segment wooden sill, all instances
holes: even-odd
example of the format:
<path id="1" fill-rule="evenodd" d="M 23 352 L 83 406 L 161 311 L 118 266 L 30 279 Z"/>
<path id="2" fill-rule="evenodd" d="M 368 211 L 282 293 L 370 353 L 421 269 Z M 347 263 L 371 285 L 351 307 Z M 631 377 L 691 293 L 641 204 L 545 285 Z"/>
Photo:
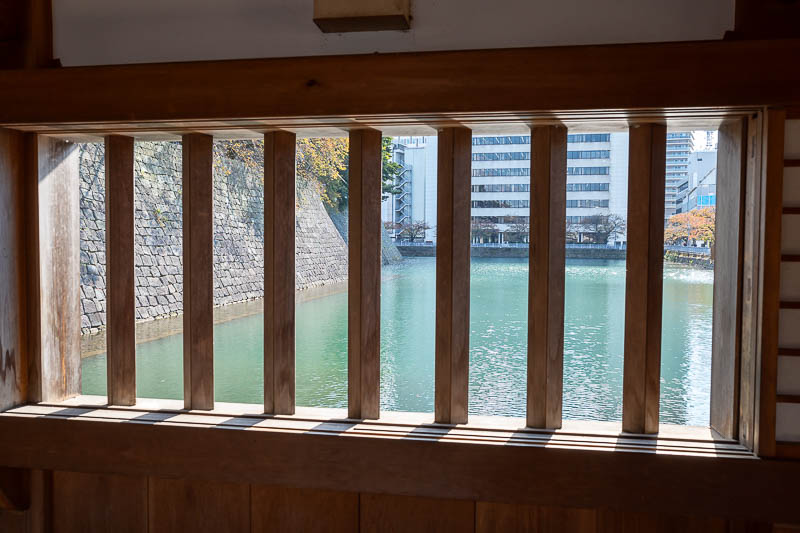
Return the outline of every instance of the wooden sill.
<path id="1" fill-rule="evenodd" d="M 699 514 L 772 521 L 800 522 L 800 510 L 794 493 L 785 489 L 800 479 L 800 461 L 760 460 L 736 442 L 723 439 L 703 428 L 664 427 L 659 435 L 648 436 L 621 434 L 616 424 L 569 422 L 559 431 L 526 430 L 521 419 L 473 417 L 468 425 L 434 425 L 430 414 L 388 413 L 379 421 L 347 420 L 342 410 L 302 409 L 294 416 L 265 416 L 257 405 L 221 404 L 212 412 L 184 411 L 181 402 L 142 400 L 134 407 L 106 407 L 104 398 L 80 397 L 58 404 L 28 404 L 0 413 L 0 463 L 12 467 L 174 478 L 201 479 L 293 487 L 528 504 L 605 508 L 643 512 Z"/>
<path id="2" fill-rule="evenodd" d="M 434 423 L 433 413 L 382 412 L 379 420 L 361 420 L 347 419 L 347 409 L 298 407 L 295 415 L 265 415 L 260 404 L 227 403 L 217 402 L 213 411 L 185 410 L 182 400 L 138 398 L 135 407 L 107 406 L 105 396 L 82 395 L 62 402 L 20 406 L 3 414 L 14 416 L 76 419 L 98 421 L 118 421 L 149 424 L 188 425 L 200 427 L 321 434 L 344 434 L 348 436 L 406 439 L 426 441 L 464 442 L 489 445 L 504 444 L 529 447 L 575 449 L 753 459 L 754 455 L 737 441 L 723 438 L 710 428 L 662 424 L 657 435 L 628 434 L 621 431 L 621 422 L 565 421 L 560 430 L 533 429 L 525 427 L 525 418 L 471 415 L 468 424 L 448 425 Z"/>

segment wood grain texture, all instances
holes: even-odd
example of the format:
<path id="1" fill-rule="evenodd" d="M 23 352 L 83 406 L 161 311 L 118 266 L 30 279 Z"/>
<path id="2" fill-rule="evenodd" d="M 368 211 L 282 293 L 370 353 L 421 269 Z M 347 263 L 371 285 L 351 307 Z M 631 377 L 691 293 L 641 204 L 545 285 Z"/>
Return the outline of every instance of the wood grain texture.
<path id="1" fill-rule="evenodd" d="M 242 533 L 250 531 L 250 486 L 246 484 L 172 479 L 150 478 L 148 492 L 148 533 L 177 532 L 187 531 L 217 533 Z"/>
<path id="2" fill-rule="evenodd" d="M 203 134 L 188 134 L 183 136 L 182 152 L 183 160 L 182 198 L 183 202 L 183 267 L 184 271 L 183 300 L 184 313 L 183 328 L 184 402 L 187 409 L 213 409 L 214 401 L 213 334 L 213 187 L 212 164 L 213 137 Z"/>
<path id="3" fill-rule="evenodd" d="M 527 422 L 528 427 L 560 428 L 562 423 L 564 313 L 566 189 L 567 128 L 562 126 L 535 126 L 531 132 L 531 182 L 530 195 L 532 244 L 529 249 L 528 331 Z"/>
<path id="4" fill-rule="evenodd" d="M 25 217 L 25 165 L 24 136 L 17 132 L 0 129 L 0 229 L 0 307 L 0 411 L 26 402 L 28 394 L 27 342 L 26 321 L 27 296 L 25 288 L 26 274 L 25 236 L 26 230 Z"/>
<path id="5" fill-rule="evenodd" d="M 203 425 L 195 414 L 191 424 L 147 423 L 145 417 L 136 423 L 121 423 L 118 417 L 106 421 L 76 417 L 72 408 L 61 418 L 0 415 L 0 449 L 4 450 L 3 462 L 9 466 L 177 478 L 177 477 L 355 492 L 390 493 L 433 497 L 526 504 L 604 508 L 659 513 L 676 512 L 753 520 L 800 522 L 800 513 L 794 492 L 784 490 L 800 476 L 800 462 L 784 460 L 762 461 L 753 459 L 678 455 L 554 447 L 534 447 L 494 443 L 487 445 L 469 441 L 404 438 L 382 438 L 302 431 L 221 428 L 218 421 Z M 533 472 L 547 483 L 533 483 L 519 472 Z M 125 461 L 119 461 L 124 448 Z"/>
<path id="6" fill-rule="evenodd" d="M 435 381 L 435 420 L 440 423 L 451 424 L 466 423 L 468 418 L 469 355 L 469 311 L 470 291 L 471 151 L 472 137 L 470 129 L 461 127 L 442 128 L 438 135 L 436 286 Z"/>
<path id="7" fill-rule="evenodd" d="M 539 533 L 539 508 L 534 505 L 511 504 L 480 501 L 476 503 L 475 533 Z"/>
<path id="8" fill-rule="evenodd" d="M 147 478 L 143 476 L 110 475 L 57 471 L 53 475 L 53 521 L 59 533 L 103 532 L 108 531 L 123 533 L 147 533 L 148 499 L 148 491 Z"/>
<path id="9" fill-rule="evenodd" d="M 540 48 L 341 56 L 68 68 L 6 73 L 0 79 L 0 124 L 184 120 L 271 117 L 486 112 L 554 110 L 689 107 L 800 103 L 800 71 L 784 67 L 792 64 L 800 52 L 799 40 L 767 41 L 720 41 Z M 678 91 L 674 90 L 674 80 L 676 75 L 695 81 Z M 652 58 L 670 57 L 669 69 Z M 748 64 L 748 76 L 739 73 L 742 64 Z"/>
<path id="10" fill-rule="evenodd" d="M 295 165 L 296 137 L 293 133 L 278 131 L 265 134 L 264 141 L 264 270 L 264 409 L 266 413 L 291 414 L 295 412 Z"/>
<path id="11" fill-rule="evenodd" d="M 24 199 L 24 246 L 21 251 L 24 255 L 25 266 L 24 270 L 25 304 L 24 317 L 26 333 L 26 347 L 25 354 L 28 377 L 28 401 L 37 402 L 42 400 L 41 316 L 41 287 L 39 247 L 39 211 L 38 190 L 39 186 L 38 173 L 39 158 L 38 153 L 38 134 L 27 133 L 23 135 L 24 167 L 23 189 Z"/>
<path id="12" fill-rule="evenodd" d="M 382 494 L 361 493 L 360 498 L 360 533 L 383 532 L 391 533 L 412 532 L 418 533 L 447 531 L 452 532 L 473 532 L 475 528 L 475 502 L 467 500 L 435 499 Z"/>
<path id="13" fill-rule="evenodd" d="M 713 298 L 712 346 L 710 426 L 726 438 L 738 438 L 739 426 L 740 351 L 742 319 L 741 315 L 743 234 L 747 155 L 747 135 L 746 122 L 740 118 L 723 124 L 719 130 L 719 147 L 717 155 L 717 200 Z"/>
<path id="14" fill-rule="evenodd" d="M 59 401 L 80 393 L 80 292 L 79 171 L 78 150 L 75 144 L 41 136 L 38 140 L 38 222 L 40 334 L 41 365 L 39 377 L 42 401 Z"/>
<path id="15" fill-rule="evenodd" d="M 4 0 L 0 5 L 0 18 L 4 19 L 0 26 L 0 68 L 4 69 L 33 68 L 49 67 L 54 66 L 53 56 L 52 23 L 52 0 Z"/>
<path id="16" fill-rule="evenodd" d="M 761 256 L 760 252 L 762 233 L 761 202 L 762 190 L 762 118 L 760 113 L 747 118 L 746 169 L 742 271 L 742 318 L 740 362 L 739 411 L 739 440 L 751 450 L 755 447 L 758 377 L 760 317 L 759 300 L 760 288 Z"/>
<path id="17" fill-rule="evenodd" d="M 628 240 L 627 249 L 623 397 L 623 431 L 635 433 L 658 433 L 659 409 L 659 389 L 661 358 L 661 327 L 663 272 L 663 259 L 666 150 L 666 127 L 662 124 L 643 124 L 631 127 L 629 136 L 628 203 Z"/>
<path id="18" fill-rule="evenodd" d="M 378 130 L 360 129 L 351 131 L 349 140 L 348 229 L 348 414 L 349 418 L 378 418 L 380 414 L 380 284 L 381 262 L 381 218 L 380 213 L 382 176 L 381 171 L 381 134 Z"/>
<path id="19" fill-rule="evenodd" d="M 359 497 L 358 493 L 277 487 L 254 485 L 252 489 L 252 507 L 251 511 L 252 521 L 251 532 L 256 532 L 287 531 L 349 533 L 359 531 Z"/>
<path id="20" fill-rule="evenodd" d="M 134 138 L 114 135 L 105 138 L 106 220 L 107 304 L 107 379 L 108 401 L 110 405 L 130 406 L 136 404 L 135 291 L 134 264 Z"/>
<path id="21" fill-rule="evenodd" d="M 757 401 L 757 419 L 756 452 L 763 457 L 775 456 L 776 408 L 778 341 L 778 324 L 780 308 L 781 217 L 783 186 L 783 166 L 785 110 L 769 109 L 765 114 L 762 167 L 764 179 L 762 205 L 763 229 L 762 276 L 761 287 L 760 378 Z"/>

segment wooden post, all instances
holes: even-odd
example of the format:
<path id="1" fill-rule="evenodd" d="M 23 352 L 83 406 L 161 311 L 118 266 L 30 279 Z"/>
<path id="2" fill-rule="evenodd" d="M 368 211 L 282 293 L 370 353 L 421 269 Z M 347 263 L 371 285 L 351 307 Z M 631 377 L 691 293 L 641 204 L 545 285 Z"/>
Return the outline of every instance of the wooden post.
<path id="1" fill-rule="evenodd" d="M 463 127 L 448 127 L 440 130 L 438 136 L 437 228 L 436 287 L 435 410 L 435 422 L 446 424 L 462 424 L 468 421 L 469 336 L 469 278 L 470 272 L 471 158 L 472 138 L 471 129 Z"/>
<path id="2" fill-rule="evenodd" d="M 25 199 L 26 179 L 30 177 L 25 172 L 24 133 L 0 128 L 0 229 L 0 297 L 1 306 L 0 317 L 0 411 L 25 403 L 28 399 L 28 383 L 27 360 L 29 355 L 26 326 L 26 311 L 29 304 L 29 297 L 26 292 L 26 279 L 28 274 L 25 251 L 27 222 L 25 218 Z M 3 473 L 0 469 L 0 482 Z"/>
<path id="3" fill-rule="evenodd" d="M 629 146 L 628 229 L 624 358 L 623 400 L 623 431 L 635 433 L 657 433 L 659 418 L 659 389 L 661 354 L 661 332 L 665 187 L 666 151 L 666 126 L 662 124 L 641 124 L 630 127 Z"/>
<path id="4" fill-rule="evenodd" d="M 184 316 L 183 346 L 184 354 L 184 403 L 186 409 L 213 409 L 214 402 L 213 355 L 213 187 L 212 164 L 213 138 L 209 135 L 195 133 L 183 135 L 183 240 L 184 274 L 183 296 Z"/>
<path id="5" fill-rule="evenodd" d="M 288 132 L 276 131 L 264 135 L 264 258 L 265 277 L 264 314 L 264 413 L 285 414 L 294 414 L 295 410 L 295 164 L 296 134 Z"/>
<path id="6" fill-rule="evenodd" d="M 357 419 L 378 418 L 380 413 L 380 297 L 381 250 L 380 217 L 381 189 L 381 134 L 378 130 L 361 129 L 350 132 L 349 149 L 349 224 L 348 243 L 349 247 L 348 340 L 348 417 Z"/>
<path id="7" fill-rule="evenodd" d="M 719 150 L 717 156 L 717 199 L 714 253 L 714 270 L 712 344 L 711 391 L 710 426 L 726 438 L 738 438 L 739 393 L 742 289 L 741 281 L 743 242 L 744 190 L 745 182 L 747 129 L 745 119 L 735 118 L 722 124 L 719 131 Z"/>
<path id="8" fill-rule="evenodd" d="M 531 186 L 530 190 L 531 222 L 531 245 L 529 249 L 528 342 L 528 365 L 527 426 L 542 428 L 560 428 L 562 424 L 564 304 L 567 138 L 567 128 L 563 126 L 536 126 L 531 129 Z"/>
<path id="9" fill-rule="evenodd" d="M 134 261 L 134 138 L 124 136 L 112 135 L 105 138 L 106 200 L 107 316 L 107 374 L 108 404 L 113 405 L 132 406 L 136 401 L 135 352 L 135 304 Z"/>
<path id="10" fill-rule="evenodd" d="M 29 156 L 35 154 L 38 161 L 38 176 L 32 175 L 27 179 L 38 180 L 37 200 L 38 218 L 34 222 L 38 227 L 39 278 L 38 283 L 38 316 L 34 318 L 31 332 L 38 335 L 40 355 L 32 375 L 38 382 L 31 391 L 38 401 L 58 401 L 80 394 L 80 323 L 79 192 L 79 167 L 77 146 L 72 143 L 44 137 L 29 140 Z"/>
<path id="11" fill-rule="evenodd" d="M 780 109 L 770 109 L 765 112 L 763 162 L 764 181 L 762 205 L 763 235 L 763 248 L 761 296 L 761 319 L 762 329 L 760 337 L 761 348 L 760 375 L 756 412 L 757 430 L 755 437 L 755 452 L 761 457 L 773 457 L 776 453 L 776 426 L 777 374 L 780 302 L 781 235 L 782 224 L 785 120 L 786 112 Z"/>
<path id="12" fill-rule="evenodd" d="M 762 128 L 763 118 L 761 113 L 757 113 L 747 118 L 746 159 L 746 178 L 745 191 L 742 275 L 742 304 L 739 406 L 739 423 L 738 438 L 742 444 L 751 450 L 755 450 L 755 437 L 757 430 L 757 404 L 759 367 L 759 333 L 761 328 L 759 295 L 760 289 L 762 227 L 761 208 L 762 186 Z"/>

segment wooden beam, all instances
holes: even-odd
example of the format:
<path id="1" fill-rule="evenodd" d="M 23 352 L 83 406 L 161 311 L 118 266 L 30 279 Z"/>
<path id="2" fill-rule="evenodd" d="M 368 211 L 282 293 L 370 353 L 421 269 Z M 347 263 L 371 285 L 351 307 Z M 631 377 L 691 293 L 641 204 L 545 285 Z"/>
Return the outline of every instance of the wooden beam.
<path id="1" fill-rule="evenodd" d="M 722 41 L 511 49 L 495 50 L 362 55 L 69 68 L 6 72 L 0 78 L 0 124 L 34 124 L 251 119 L 255 117 L 328 117 L 337 116 L 507 112 L 603 109 L 657 109 L 685 107 L 751 106 L 761 104 L 800 104 L 800 70 L 787 68 L 800 54 L 800 40 L 778 41 Z M 675 76 L 694 80 L 679 91 L 674 90 Z M 670 57 L 669 67 L 653 62 L 653 57 Z M 748 65 L 748 76 L 741 76 L 741 65 Z"/>
<path id="2" fill-rule="evenodd" d="M 440 129 L 438 136 L 436 280 L 435 401 L 435 422 L 450 424 L 462 424 L 468 421 L 470 264 L 471 167 L 472 131 L 461 126 Z"/>
<path id="3" fill-rule="evenodd" d="M 631 127 L 629 136 L 628 203 L 628 229 L 624 357 L 623 398 L 623 431 L 634 433 L 657 433 L 659 420 L 659 387 L 661 359 L 661 331 L 665 186 L 666 152 L 666 126 L 662 124 L 642 124 Z"/>
<path id="4" fill-rule="evenodd" d="M 562 421 L 564 305 L 567 138 L 567 128 L 563 126 L 541 126 L 531 128 L 531 182 L 530 195 L 532 240 L 529 252 L 530 269 L 528 300 L 528 363 L 527 426 L 543 428 L 560 428 Z"/>
<path id="5" fill-rule="evenodd" d="M 411 427 L 406 427 L 408 438 L 357 436 L 312 430 L 316 424 L 307 422 L 300 429 L 224 426 L 219 420 L 230 421 L 230 417 L 194 415 L 190 424 L 167 420 L 156 423 L 120 423 L 118 407 L 113 417 L 86 419 L 65 413 L 60 417 L 0 414 L 0 449 L 4 450 L 3 461 L 10 466 L 76 471 L 254 483 L 302 488 L 547 505 L 594 507 L 642 512 L 680 513 L 800 523 L 800 508 L 796 504 L 796 491 L 789 490 L 800 476 L 800 461 L 758 461 L 749 456 L 734 458 L 665 454 L 652 450 L 648 453 L 590 449 L 562 449 L 558 446 L 532 446 L 495 442 L 489 444 L 455 438 L 450 440 L 416 439 Z M 519 472 L 534 472 L 548 483 L 533 483 Z M 120 461 L 120 450 L 127 450 L 124 461 Z"/>
<path id="6" fill-rule="evenodd" d="M 349 151 L 349 180 L 348 191 L 349 203 L 348 244 L 349 253 L 348 328 L 348 413 L 350 418 L 378 418 L 380 414 L 380 284 L 381 262 L 380 206 L 381 202 L 381 134 L 378 130 L 361 129 L 350 132 Z"/>
<path id="7" fill-rule="evenodd" d="M 5 0 L 0 5 L 0 68 L 7 69 L 52 67 L 58 64 L 53 58 L 52 17 L 52 0 Z"/>
<path id="8" fill-rule="evenodd" d="M 712 428 L 725 437 L 738 438 L 739 391 L 740 383 L 741 312 L 744 199 L 747 157 L 747 138 L 746 119 L 736 119 L 724 123 L 719 129 L 719 148 L 717 156 L 717 208 L 715 228 L 713 306 L 710 422 Z"/>
<path id="9" fill-rule="evenodd" d="M 757 429 L 755 450 L 761 457 L 774 457 L 776 452 L 776 416 L 777 372 L 780 302 L 781 235 L 783 198 L 783 174 L 785 110 L 779 109 L 768 109 L 765 114 L 762 166 L 764 179 L 761 217 L 763 221 L 762 246 L 763 247 L 761 288 L 760 377 L 757 401 Z"/>
<path id="10" fill-rule="evenodd" d="M 0 411 L 26 402 L 28 395 L 28 374 L 27 363 L 29 355 L 26 326 L 26 312 L 29 297 L 26 292 L 26 235 L 25 202 L 26 184 L 24 135 L 14 131 L 0 129 L 0 229 L 0 296 L 2 307 L 0 313 Z"/>
<path id="11" fill-rule="evenodd" d="M 105 138 L 106 206 L 107 314 L 107 379 L 108 401 L 110 405 L 130 406 L 136 403 L 135 281 L 134 274 L 134 138 L 112 135 Z"/>
<path id="12" fill-rule="evenodd" d="M 184 312 L 183 329 L 184 369 L 184 401 L 186 409 L 213 409 L 214 401 L 213 334 L 213 178 L 212 167 L 213 137 L 203 134 L 188 134 L 183 136 L 183 266 L 184 270 L 183 299 Z"/>
<path id="13" fill-rule="evenodd" d="M 296 137 L 294 133 L 275 131 L 264 135 L 264 237 L 264 266 L 265 270 L 264 323 L 264 408 L 266 413 L 283 414 L 293 414 L 295 410 L 295 165 Z"/>
<path id="14" fill-rule="evenodd" d="M 78 150 L 75 144 L 41 136 L 36 142 L 38 159 L 38 242 L 39 274 L 40 368 L 33 374 L 41 381 L 37 386 L 42 401 L 55 401 L 65 399 L 80 393 L 80 292 L 79 173 Z"/>

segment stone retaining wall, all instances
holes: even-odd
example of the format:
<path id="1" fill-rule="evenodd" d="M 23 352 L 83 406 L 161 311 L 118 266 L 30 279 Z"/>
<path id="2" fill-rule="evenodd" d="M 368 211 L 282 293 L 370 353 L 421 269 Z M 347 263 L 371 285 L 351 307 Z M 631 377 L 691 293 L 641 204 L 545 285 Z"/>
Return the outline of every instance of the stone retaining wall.
<path id="1" fill-rule="evenodd" d="M 136 318 L 141 321 L 177 315 L 182 312 L 182 235 L 181 174 L 182 160 L 180 142 L 137 142 L 135 146 L 135 246 Z M 221 151 L 215 149 L 214 186 L 214 305 L 224 305 L 263 297 L 263 170 L 252 170 L 241 162 L 224 157 Z M 81 209 L 81 275 L 82 333 L 94 333 L 105 327 L 105 193 L 104 152 L 102 144 L 85 144 L 80 147 Z M 347 244 L 331 219 L 314 185 L 298 183 L 296 221 L 296 288 L 300 290 L 347 280 Z"/>

